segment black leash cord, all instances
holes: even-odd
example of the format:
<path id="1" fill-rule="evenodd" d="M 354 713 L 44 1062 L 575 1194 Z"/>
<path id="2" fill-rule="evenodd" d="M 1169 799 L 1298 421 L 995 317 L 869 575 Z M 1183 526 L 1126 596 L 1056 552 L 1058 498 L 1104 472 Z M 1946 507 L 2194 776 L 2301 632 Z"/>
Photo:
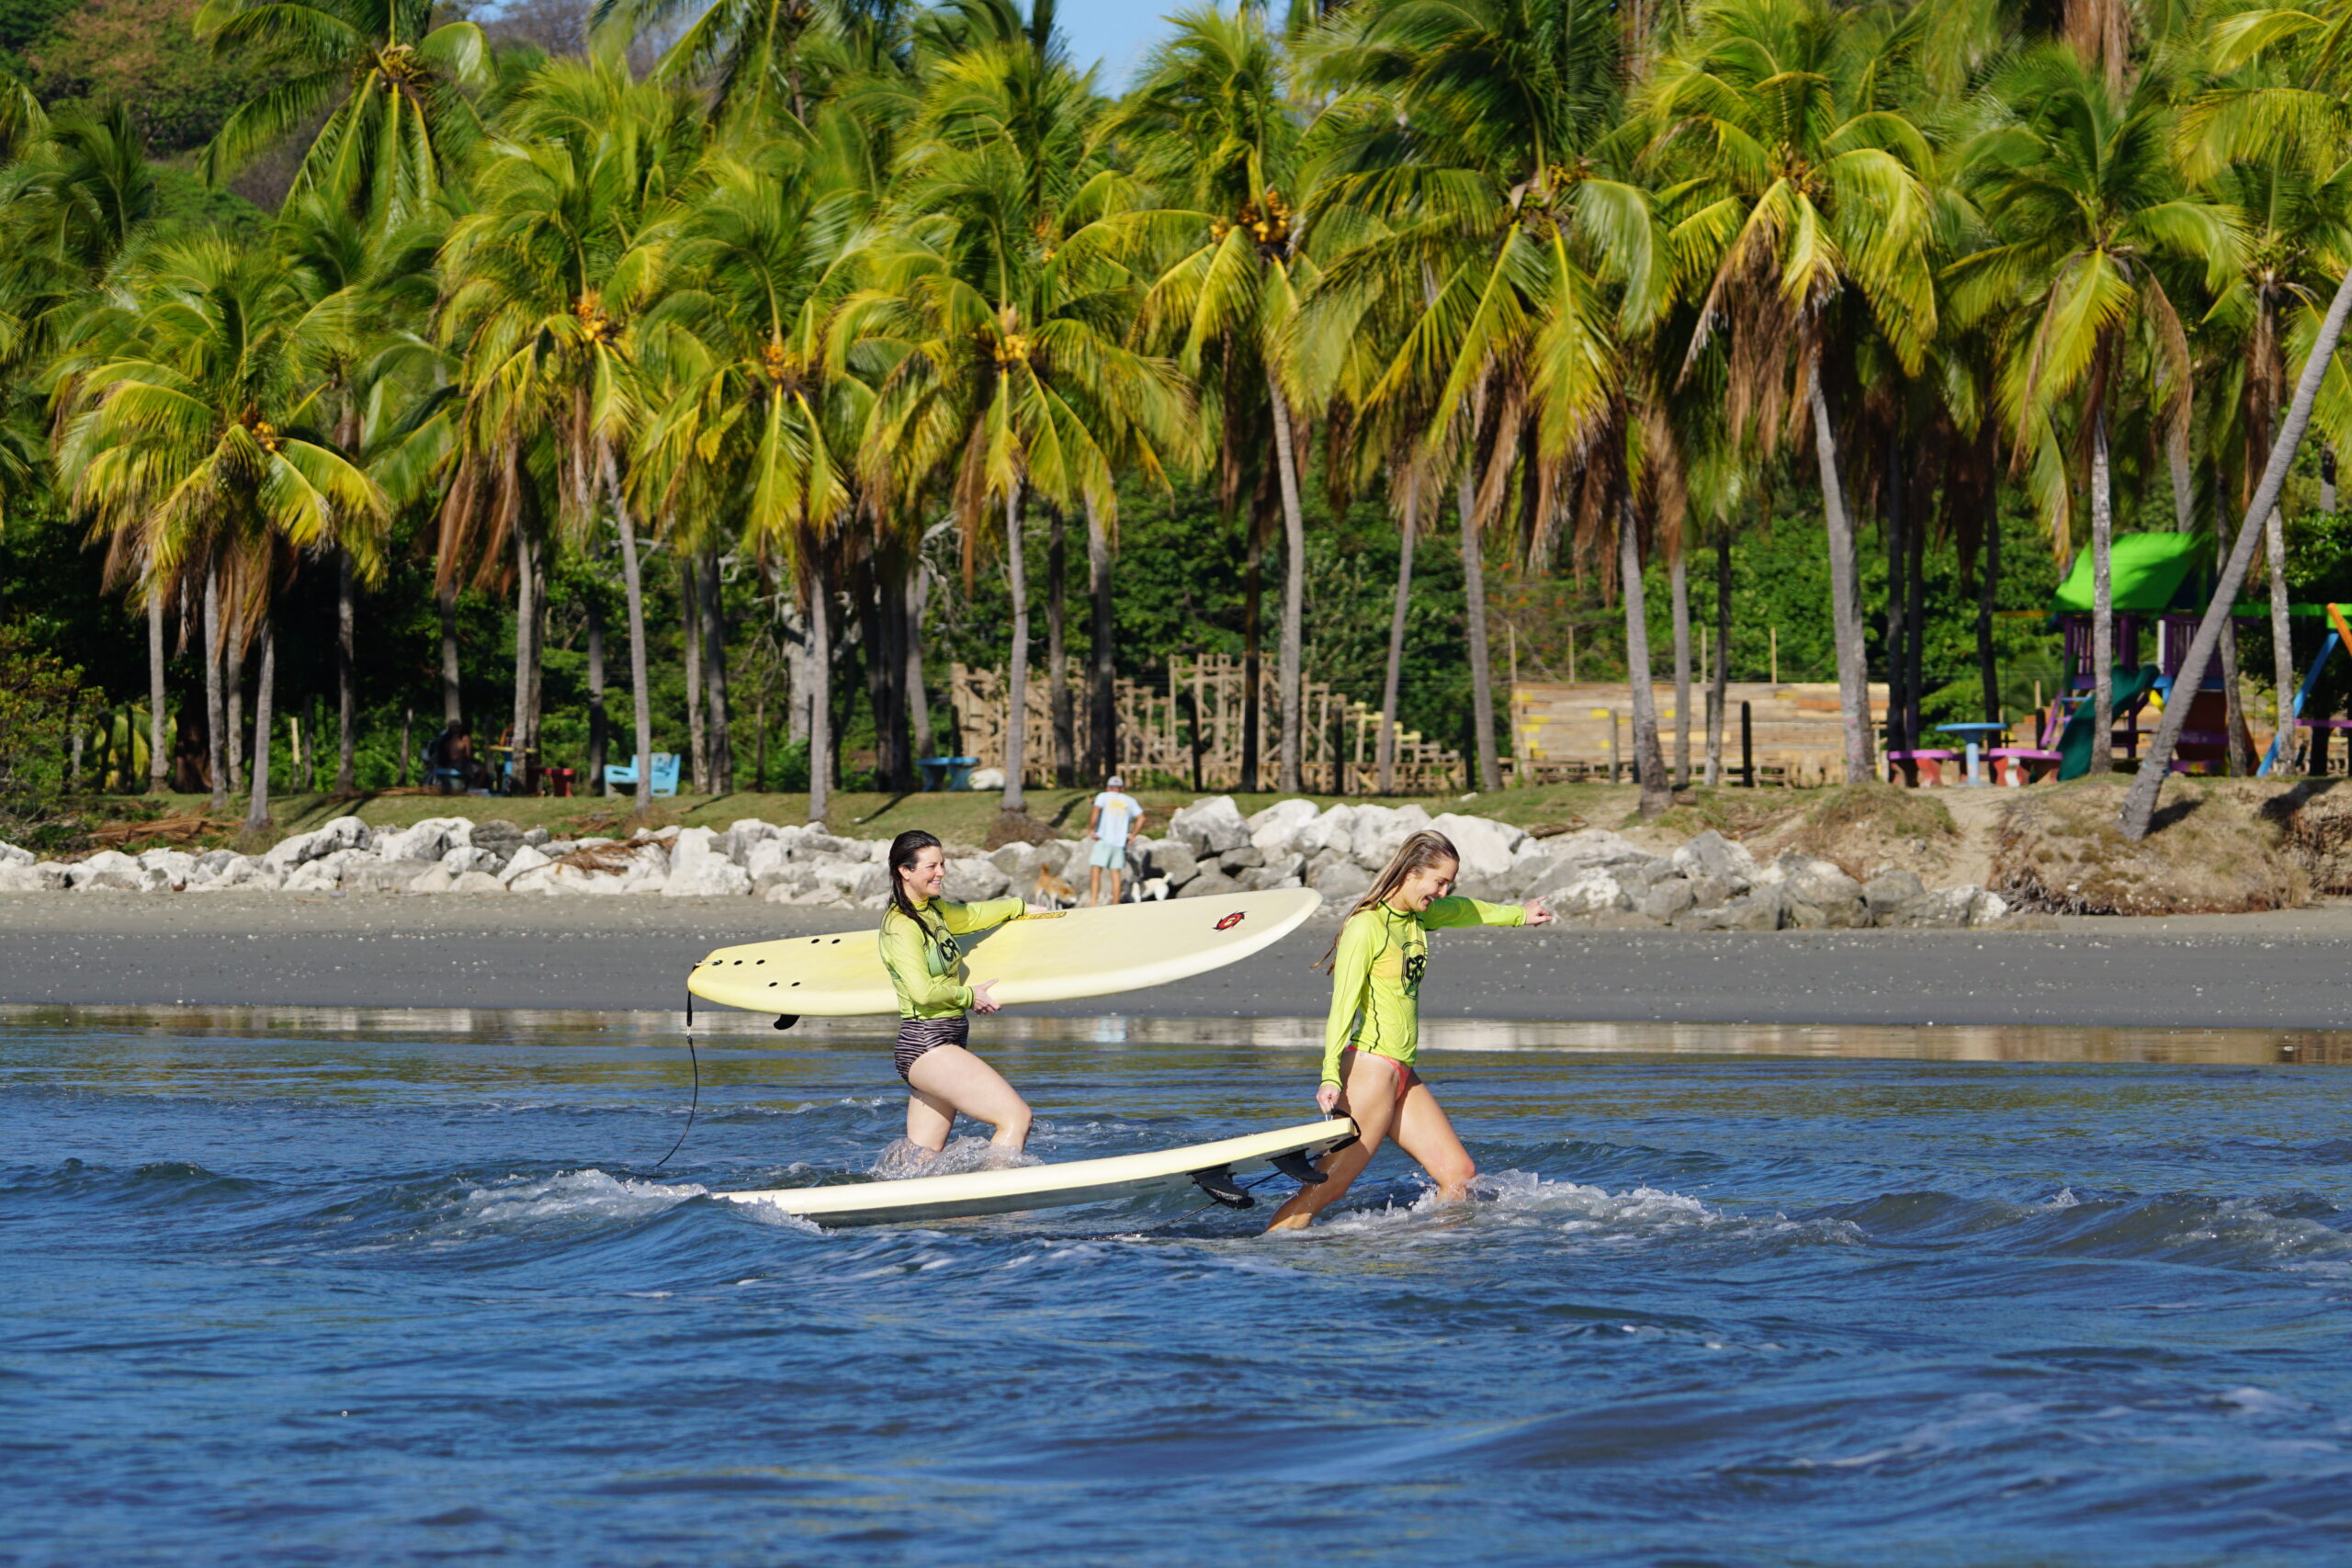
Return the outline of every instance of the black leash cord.
<path id="1" fill-rule="evenodd" d="M 699 1083 L 698 1060 L 690 1032 L 685 1039 L 690 1057 L 690 1065 L 693 1074 L 693 1089 L 687 1122 L 671 1149 L 652 1168 L 659 1170 L 677 1152 L 691 1131 L 698 1106 Z"/>

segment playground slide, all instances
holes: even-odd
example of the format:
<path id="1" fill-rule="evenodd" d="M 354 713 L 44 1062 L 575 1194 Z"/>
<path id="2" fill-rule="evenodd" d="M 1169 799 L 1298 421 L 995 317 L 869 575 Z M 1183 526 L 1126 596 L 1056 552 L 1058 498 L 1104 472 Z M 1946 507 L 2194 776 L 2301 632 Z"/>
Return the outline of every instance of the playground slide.
<path id="1" fill-rule="evenodd" d="M 2071 780 L 2087 774 L 2095 729 L 2093 703 L 2086 699 L 2069 718 L 2057 747 L 2060 755 L 2059 780 Z M 2117 717 L 2125 714 L 2131 705 L 2151 694 L 2162 671 L 2157 665 L 2144 664 L 2133 670 L 2119 666 L 2114 672 L 2112 711 Z"/>

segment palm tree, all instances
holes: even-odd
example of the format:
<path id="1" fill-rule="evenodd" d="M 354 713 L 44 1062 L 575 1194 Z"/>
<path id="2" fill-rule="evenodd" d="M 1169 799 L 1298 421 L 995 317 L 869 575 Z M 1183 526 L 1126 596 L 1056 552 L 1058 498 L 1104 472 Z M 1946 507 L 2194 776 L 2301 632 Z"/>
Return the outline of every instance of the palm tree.
<path id="1" fill-rule="evenodd" d="M 1024 729 L 1029 626 L 1023 510 L 1031 492 L 1062 508 L 1089 503 L 1116 516 L 1110 452 L 1125 447 L 1148 475 L 1159 474 L 1162 452 L 1185 450 L 1188 400 L 1175 366 L 1129 350 L 1120 341 L 1133 314 L 1134 277 L 1115 257 L 1122 238 L 1102 220 L 1116 182 L 1091 166 L 1091 92 L 1049 49 L 1029 39 L 984 48 L 944 64 L 931 87 L 898 198 L 900 224 L 869 258 L 875 282 L 845 303 L 834 333 L 836 365 L 874 370 L 879 388 L 860 464 L 867 505 L 883 516 L 938 479 L 965 533 L 967 573 L 989 515 L 1003 517 L 1005 564 L 1012 599 L 1003 810 L 1024 813 Z"/>
<path id="2" fill-rule="evenodd" d="M 1284 380 L 1285 340 L 1301 292 L 1315 282 L 1293 208 L 1306 177 L 1290 65 L 1261 10 L 1245 6 L 1229 16 L 1208 6 L 1178 12 L 1172 36 L 1154 50 L 1117 122 L 1136 157 L 1137 175 L 1170 204 L 1129 220 L 1170 254 L 1159 267 L 1142 315 L 1148 339 L 1178 348 L 1178 362 L 1197 378 L 1212 361 L 1228 438 L 1262 417 L 1271 433 L 1284 531 L 1285 576 L 1276 676 L 1282 711 L 1276 787 L 1294 794 L 1302 787 L 1306 543 L 1296 447 L 1301 421 Z M 1241 383 L 1253 371 L 1262 386 Z"/>
<path id="3" fill-rule="evenodd" d="M 1317 128 L 1331 147 L 1313 203 L 1314 225 L 1336 230 L 1317 304 L 1334 328 L 1377 299 L 1419 311 L 1363 401 L 1427 404 L 1425 455 L 1455 474 L 1479 787 L 1500 784 L 1485 610 L 1484 532 L 1518 485 L 1524 547 L 1539 558 L 1561 526 L 1558 507 L 1577 450 L 1604 413 L 1611 359 L 1611 331 L 1645 331 L 1664 303 L 1664 270 L 1655 265 L 1648 202 L 1605 146 L 1620 101 L 1623 62 L 1619 25 L 1595 0 L 1378 0 L 1340 14 L 1320 49 L 1316 78 L 1343 90 Z"/>
<path id="4" fill-rule="evenodd" d="M 257 630 L 260 667 L 247 829 L 256 832 L 269 823 L 271 703 L 276 660 L 272 596 L 300 554 L 344 543 L 367 575 L 381 570 L 368 523 L 383 513 L 382 494 L 330 434 L 307 424 L 349 300 L 339 294 L 307 303 L 284 261 L 266 248 L 243 248 L 214 239 L 174 243 L 140 266 L 132 282 L 137 327 L 117 354 L 82 377 L 58 460 L 81 506 L 107 530 L 134 536 L 133 551 L 158 581 L 176 581 L 189 566 L 201 566 L 229 615 Z"/>
<path id="5" fill-rule="evenodd" d="M 326 112 L 300 169 L 297 185 L 368 212 L 378 228 L 389 231 L 423 214 L 481 130 L 465 91 L 487 85 L 487 44 L 480 27 L 467 20 L 432 26 L 435 0 L 205 0 L 195 17 L 196 31 L 222 57 L 284 61 L 293 73 L 232 113 L 200 158 L 205 177 L 218 182 Z"/>
<path id="6" fill-rule="evenodd" d="M 2092 637 L 2094 687 L 2092 773 L 2111 768 L 2113 630 L 2109 568 L 2113 517 L 2109 423 L 2117 387 L 2128 376 L 2135 339 L 2164 368 L 2164 397 L 2183 396 L 2191 374 L 2186 334 L 2157 264 L 2173 257 L 2200 265 L 2211 287 L 2223 284 L 2241 253 L 2233 220 L 2225 210 L 2185 194 L 2169 152 L 2172 126 L 2165 84 L 2151 73 L 2123 99 L 2067 46 L 2047 46 L 2022 58 L 1998 78 L 1995 94 L 2009 111 L 1971 142 L 1963 160 L 1963 184 L 1974 194 L 1995 242 L 1951 265 L 1955 305 L 1962 315 L 2018 301 L 2024 307 L 1996 395 L 2021 455 L 2051 438 L 2061 405 L 2074 400 L 2078 446 L 2087 448 L 2094 590 Z"/>
<path id="7" fill-rule="evenodd" d="M 1697 12 L 1688 35 L 1661 62 L 1648 90 L 1649 156 L 1668 183 L 1659 200 L 1674 217 L 1668 243 L 1701 313 L 1692 358 L 1721 338 L 1728 354 L 1727 413 L 1738 438 L 1770 453 L 1783 431 L 1809 419 L 1822 493 L 1849 781 L 1862 782 L 1875 773 L 1854 527 L 1847 507 L 1829 386 L 1841 338 L 1861 332 L 1863 312 L 1905 375 L 1917 373 L 1937 321 L 1928 248 L 1930 205 L 1921 176 L 1930 159 L 1924 138 L 1889 101 L 1880 63 L 1889 39 L 1873 18 L 1810 0 L 1718 0 Z M 1862 311 L 1840 311 L 1850 290 Z"/>
<path id="8" fill-rule="evenodd" d="M 496 541 L 517 523 L 533 502 L 532 447 L 542 443 L 562 520 L 584 532 L 608 505 L 620 540 L 631 645 L 639 811 L 650 807 L 651 730 L 639 536 L 621 460 L 639 417 L 640 321 L 658 277 L 658 249 L 700 141 L 702 108 L 691 96 L 628 81 L 626 65 L 610 58 L 549 65 L 512 108 L 513 141 L 502 141 L 478 171 L 478 207 L 453 225 L 441 257 L 449 282 L 441 312 L 441 338 L 462 355 L 455 439 L 456 462 L 443 511 L 445 542 L 480 525 Z"/>

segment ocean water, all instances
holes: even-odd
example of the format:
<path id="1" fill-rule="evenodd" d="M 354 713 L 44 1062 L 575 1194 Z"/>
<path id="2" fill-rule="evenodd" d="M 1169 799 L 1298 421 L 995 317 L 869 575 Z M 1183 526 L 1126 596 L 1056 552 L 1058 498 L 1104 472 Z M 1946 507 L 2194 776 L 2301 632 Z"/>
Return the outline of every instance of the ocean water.
<path id="1" fill-rule="evenodd" d="M 739 1018 L 698 1037 L 699 1104 L 673 1017 L 14 1010 L 0 1018 L 0 1562 L 32 1564 L 1514 1563 L 1982 1564 L 2338 1562 L 2352 1559 L 2352 1081 L 2338 1036 L 1999 1031 L 1437 1029 L 1424 1066 L 1483 1168 L 1476 1202 L 1440 1208 L 1393 1151 L 1315 1233 L 1266 1239 L 1254 1214 L 1169 1198 L 912 1229 L 827 1232 L 704 1197 L 710 1190 L 865 1178 L 901 1127 L 902 1104 L 881 1037 L 852 1028 L 776 1034 Z M 1039 1109 L 1035 1152 L 1054 1160 L 1178 1145 L 1308 1117 L 1309 1025 L 984 1023 L 981 1044 Z"/>

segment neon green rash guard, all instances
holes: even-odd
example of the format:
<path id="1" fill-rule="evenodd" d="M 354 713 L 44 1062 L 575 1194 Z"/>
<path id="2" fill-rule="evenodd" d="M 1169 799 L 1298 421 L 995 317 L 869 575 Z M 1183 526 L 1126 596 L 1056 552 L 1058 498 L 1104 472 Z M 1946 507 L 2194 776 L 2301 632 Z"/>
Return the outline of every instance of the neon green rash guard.
<path id="1" fill-rule="evenodd" d="M 892 979 L 903 1019 L 931 1019 L 955 1016 L 972 1008 L 974 997 L 956 935 L 988 931 L 1023 915 L 1026 906 L 1019 897 L 965 904 L 938 900 L 918 902 L 921 921 L 911 920 L 894 905 L 887 914 L 877 935 L 880 956 Z"/>
<path id="2" fill-rule="evenodd" d="M 1351 915 L 1341 930 L 1335 954 L 1333 999 L 1327 1025 L 1321 1082 L 1341 1086 L 1340 1065 L 1343 1051 L 1352 1045 L 1410 1067 L 1415 1063 L 1418 1040 L 1418 994 L 1427 965 L 1428 930 L 1476 926 L 1522 926 L 1526 911 L 1517 905 L 1497 905 L 1460 897 L 1436 898 L 1419 915 L 1399 911 L 1385 904 Z"/>

